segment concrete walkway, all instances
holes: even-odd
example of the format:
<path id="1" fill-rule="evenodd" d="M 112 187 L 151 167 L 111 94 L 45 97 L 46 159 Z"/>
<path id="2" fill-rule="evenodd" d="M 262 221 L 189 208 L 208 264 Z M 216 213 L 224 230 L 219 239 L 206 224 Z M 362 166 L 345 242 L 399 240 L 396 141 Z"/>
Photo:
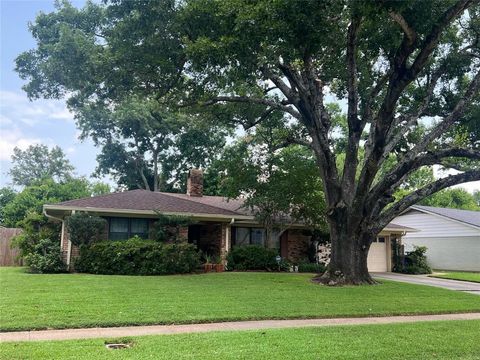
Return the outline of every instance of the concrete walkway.
<path id="1" fill-rule="evenodd" d="M 467 313 L 465 314 L 453 314 L 431 315 L 378 317 L 350 318 L 316 319 L 281 320 L 247 321 L 181 325 L 162 325 L 146 326 L 99 328 L 31 331 L 13 332 L 6 332 L 0 333 L 0 342 L 10 342 L 50 340 L 87 339 L 94 338 L 110 338 L 151 335 L 163 335 L 189 333 L 199 333 L 217 331 L 228 331 L 251 330 L 306 327 L 313 327 L 347 325 L 383 324 L 402 323 L 411 323 L 425 321 L 458 320 L 480 320 L 480 313 Z"/>
<path id="2" fill-rule="evenodd" d="M 379 279 L 384 279 L 403 282 L 417 284 L 425 285 L 443 288 L 451 290 L 466 292 L 478 295 L 480 295 L 480 283 L 469 282 L 465 281 L 454 280 L 444 279 L 429 277 L 426 275 L 410 275 L 394 273 L 372 273 L 372 276 Z"/>

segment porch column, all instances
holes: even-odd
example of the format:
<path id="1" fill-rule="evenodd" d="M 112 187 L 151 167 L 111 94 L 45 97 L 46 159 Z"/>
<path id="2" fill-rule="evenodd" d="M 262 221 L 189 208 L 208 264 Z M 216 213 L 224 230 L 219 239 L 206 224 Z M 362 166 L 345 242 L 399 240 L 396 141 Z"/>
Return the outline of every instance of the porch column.
<path id="1" fill-rule="evenodd" d="M 226 224 L 222 224 L 221 227 L 221 233 L 220 252 L 220 257 L 223 263 L 224 261 L 225 263 L 226 256 L 227 250 L 228 252 L 229 240 L 229 236 L 230 238 L 229 231 L 229 226 Z"/>
<path id="2" fill-rule="evenodd" d="M 231 226 L 229 225 L 227 225 L 226 229 L 226 233 L 225 246 L 226 252 L 230 251 L 231 247 Z"/>

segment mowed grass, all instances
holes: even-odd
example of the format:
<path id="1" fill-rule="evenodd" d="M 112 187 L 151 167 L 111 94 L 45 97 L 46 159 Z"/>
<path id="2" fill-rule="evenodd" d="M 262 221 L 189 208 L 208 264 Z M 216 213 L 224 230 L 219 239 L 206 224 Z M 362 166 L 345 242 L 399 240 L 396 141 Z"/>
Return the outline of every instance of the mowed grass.
<path id="1" fill-rule="evenodd" d="M 465 281 L 476 282 L 480 283 L 480 273 L 466 272 L 447 272 L 447 273 L 432 275 L 430 276 L 432 277 L 449 279 L 456 280 L 460 280 Z"/>
<path id="2" fill-rule="evenodd" d="M 419 285 L 385 281 L 382 285 L 349 287 L 326 287 L 311 282 L 312 274 L 265 273 L 213 273 L 209 274 L 147 277 L 74 274 L 41 275 L 25 273 L 23 268 L 0 268 L 0 329 L 4 331 L 53 328 L 76 328 L 81 327 L 210 322 L 232 320 L 345 317 L 466 312 L 480 311 L 480 296 Z"/>
<path id="3" fill-rule="evenodd" d="M 273 359 L 278 360 L 295 359 L 299 360 L 306 359 L 423 359 L 480 359 L 480 343 L 477 338 L 480 331 L 480 321 L 427 322 L 411 324 L 348 326 L 321 328 L 282 329 L 255 331 L 223 332 L 142 337 L 125 339 L 131 341 L 133 346 L 129 349 L 111 350 L 105 348 L 105 339 L 86 340 L 9 343 L 0 344 L 0 359 L 10 360 L 33 359 L 172 359 L 180 360 L 185 359 Z"/>

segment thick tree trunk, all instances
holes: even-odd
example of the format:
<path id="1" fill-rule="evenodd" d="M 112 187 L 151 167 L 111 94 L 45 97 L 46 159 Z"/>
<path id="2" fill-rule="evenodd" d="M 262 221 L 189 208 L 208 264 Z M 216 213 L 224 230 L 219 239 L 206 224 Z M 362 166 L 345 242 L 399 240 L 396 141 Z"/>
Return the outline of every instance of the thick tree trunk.
<path id="1" fill-rule="evenodd" d="M 373 284 L 377 283 L 371 277 L 368 271 L 367 263 L 368 251 L 371 243 L 374 236 L 358 229 L 351 229 L 345 224 L 331 224 L 330 229 L 331 242 L 332 246 L 331 251 L 331 260 L 326 272 L 315 280 L 328 285 L 350 285 Z"/>

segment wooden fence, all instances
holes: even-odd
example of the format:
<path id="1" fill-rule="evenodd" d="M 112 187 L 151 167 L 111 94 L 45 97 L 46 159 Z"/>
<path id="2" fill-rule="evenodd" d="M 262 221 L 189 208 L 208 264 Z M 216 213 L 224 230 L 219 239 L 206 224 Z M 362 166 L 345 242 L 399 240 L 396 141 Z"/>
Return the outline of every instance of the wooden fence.
<path id="1" fill-rule="evenodd" d="M 19 249 L 15 248 L 11 248 L 11 244 L 13 237 L 21 233 L 22 230 L 19 228 L 8 228 L 0 227 L 0 266 L 22 266 L 22 259 L 18 259 Z"/>

